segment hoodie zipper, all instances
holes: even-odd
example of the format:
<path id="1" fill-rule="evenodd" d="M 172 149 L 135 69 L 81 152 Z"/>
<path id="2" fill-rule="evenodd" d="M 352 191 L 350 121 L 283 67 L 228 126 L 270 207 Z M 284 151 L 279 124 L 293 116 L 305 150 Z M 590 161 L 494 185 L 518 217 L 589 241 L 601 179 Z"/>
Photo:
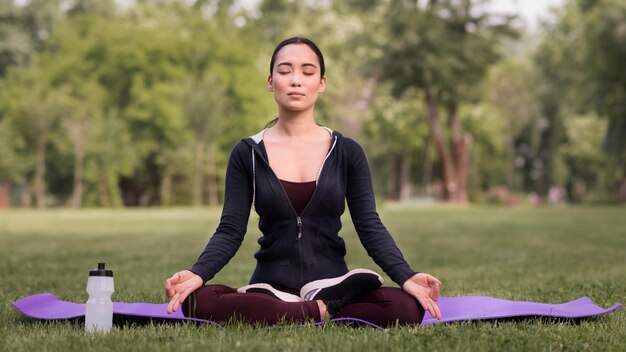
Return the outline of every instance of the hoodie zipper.
<path id="1" fill-rule="evenodd" d="M 298 227 L 298 234 L 295 240 L 300 240 L 302 236 L 302 219 L 301 215 L 304 214 L 309 207 L 311 202 L 310 200 L 307 204 L 300 215 L 297 214 L 290 201 L 286 192 L 280 183 L 280 181 L 269 164 L 269 163 L 261 153 L 257 151 L 257 153 L 270 170 L 280 187 L 283 192 L 284 196 L 296 218 L 296 223 Z M 323 161 L 317 176 L 316 181 L 316 186 L 318 183 L 324 168 L 325 163 L 334 149 L 336 145 L 337 141 L 337 136 L 332 136 L 334 137 L 332 146 L 331 147 Z M 311 200 L 314 198 L 316 193 L 317 193 L 318 187 L 316 187 L 313 194 L 311 197 Z"/>
<path id="2" fill-rule="evenodd" d="M 299 216 L 297 216 L 298 234 L 297 238 L 295 238 L 299 241 L 302 236 L 302 224 L 301 217 Z"/>

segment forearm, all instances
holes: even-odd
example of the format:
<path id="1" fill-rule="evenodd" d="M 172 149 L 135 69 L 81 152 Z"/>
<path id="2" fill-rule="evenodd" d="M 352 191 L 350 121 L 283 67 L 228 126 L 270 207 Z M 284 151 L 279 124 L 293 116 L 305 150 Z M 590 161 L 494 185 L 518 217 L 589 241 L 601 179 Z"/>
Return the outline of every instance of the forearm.
<path id="1" fill-rule="evenodd" d="M 190 270 L 200 276 L 204 282 L 208 281 L 228 263 L 240 247 L 246 232 L 252 201 L 252 188 L 249 167 L 246 163 L 245 146 L 239 144 L 231 154 L 226 173 L 225 196 L 220 224 L 196 262 Z"/>
<path id="2" fill-rule="evenodd" d="M 354 141 L 353 150 L 350 154 L 350 168 L 348 176 L 348 186 L 346 194 L 351 215 L 355 228 L 364 247 L 370 256 L 392 280 L 401 286 L 410 277 L 415 274 L 406 261 L 392 237 L 382 222 L 376 210 L 376 206 L 369 167 L 363 150 Z"/>

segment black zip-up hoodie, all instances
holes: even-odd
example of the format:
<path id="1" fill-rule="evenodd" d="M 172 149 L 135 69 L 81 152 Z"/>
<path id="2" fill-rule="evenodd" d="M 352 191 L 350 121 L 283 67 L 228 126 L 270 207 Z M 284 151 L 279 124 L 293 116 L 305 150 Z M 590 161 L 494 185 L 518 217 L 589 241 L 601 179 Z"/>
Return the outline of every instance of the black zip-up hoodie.
<path id="1" fill-rule="evenodd" d="M 346 199 L 357 233 L 366 251 L 391 279 L 401 285 L 415 273 L 406 262 L 391 236 L 380 220 L 375 204 L 369 167 L 363 149 L 353 140 L 328 129 L 334 140 L 318 175 L 316 190 L 300 216 L 296 214 L 281 184 L 269 165 L 262 139 L 264 131 L 243 140 L 234 147 L 229 160 L 226 173 L 224 206 L 219 226 L 191 270 L 206 282 L 227 264 L 239 248 L 246 232 L 252 204 L 260 217 L 259 228 L 264 236 L 259 238 L 260 249 L 255 255 L 257 265 L 249 283 L 267 283 L 285 288 L 296 289 L 313 280 L 340 276 L 348 272 L 344 258 L 346 251 L 344 241 L 338 234 L 342 226 L 340 218 L 344 211 Z"/>

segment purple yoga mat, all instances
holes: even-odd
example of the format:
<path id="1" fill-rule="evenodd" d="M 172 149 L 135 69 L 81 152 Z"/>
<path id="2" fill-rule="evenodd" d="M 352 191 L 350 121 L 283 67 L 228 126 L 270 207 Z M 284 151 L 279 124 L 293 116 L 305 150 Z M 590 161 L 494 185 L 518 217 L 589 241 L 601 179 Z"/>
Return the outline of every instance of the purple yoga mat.
<path id="1" fill-rule="evenodd" d="M 79 318 L 85 316 L 85 304 L 82 304 L 60 300 L 50 293 L 43 293 L 26 297 L 18 300 L 13 303 L 13 307 L 26 316 L 33 318 L 45 320 L 58 320 Z M 189 318 L 183 317 L 182 308 L 171 314 L 166 314 L 167 304 L 133 303 L 113 302 L 113 309 L 114 316 L 145 318 L 160 320 L 183 321 L 193 321 L 210 324 L 221 327 L 219 324 L 208 320 Z"/>
<path id="2" fill-rule="evenodd" d="M 563 304 L 551 304 L 521 301 L 513 301 L 484 296 L 465 296 L 461 297 L 441 297 L 437 302 L 442 314 L 442 320 L 439 321 L 426 312 L 421 325 L 428 325 L 441 322 L 499 319 L 521 317 L 534 317 L 577 318 L 585 318 L 607 314 L 621 307 L 619 303 L 605 309 L 597 305 L 588 297 L 583 297 Z"/>
<path id="3" fill-rule="evenodd" d="M 619 303 L 605 309 L 593 303 L 591 299 L 586 296 L 570 302 L 559 304 L 551 304 L 531 302 L 506 300 L 483 296 L 465 296 L 463 297 L 441 297 L 438 302 L 443 318 L 440 322 L 426 312 L 422 325 L 447 322 L 496 319 L 505 319 L 519 317 L 585 318 L 607 314 L 621 307 Z M 50 320 L 70 319 L 84 317 L 86 305 L 60 300 L 50 293 L 44 293 L 23 298 L 14 302 L 13 306 L 23 314 L 32 318 Z M 211 324 L 219 327 L 220 325 L 211 321 L 184 317 L 180 309 L 172 314 L 166 314 L 167 304 L 133 303 L 126 303 L 114 302 L 114 315 L 126 317 L 148 318 L 158 320 L 181 321 L 193 321 Z M 338 322 L 350 321 L 367 325 L 377 326 L 358 319 L 340 318 Z"/>

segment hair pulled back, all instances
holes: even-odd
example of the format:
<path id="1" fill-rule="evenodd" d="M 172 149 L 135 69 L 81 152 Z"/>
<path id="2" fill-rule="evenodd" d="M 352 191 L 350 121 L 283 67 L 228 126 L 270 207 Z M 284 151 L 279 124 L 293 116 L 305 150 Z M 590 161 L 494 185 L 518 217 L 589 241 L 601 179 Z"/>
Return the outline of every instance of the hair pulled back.
<path id="1" fill-rule="evenodd" d="M 270 75 L 274 74 L 273 73 L 273 69 L 276 57 L 279 51 L 284 47 L 291 44 L 302 44 L 306 45 L 315 53 L 318 58 L 320 66 L 320 77 L 324 77 L 325 71 L 325 66 L 323 54 L 316 44 L 311 40 L 304 37 L 296 36 L 284 40 L 278 44 L 273 53 L 271 58 L 270 65 Z"/>

